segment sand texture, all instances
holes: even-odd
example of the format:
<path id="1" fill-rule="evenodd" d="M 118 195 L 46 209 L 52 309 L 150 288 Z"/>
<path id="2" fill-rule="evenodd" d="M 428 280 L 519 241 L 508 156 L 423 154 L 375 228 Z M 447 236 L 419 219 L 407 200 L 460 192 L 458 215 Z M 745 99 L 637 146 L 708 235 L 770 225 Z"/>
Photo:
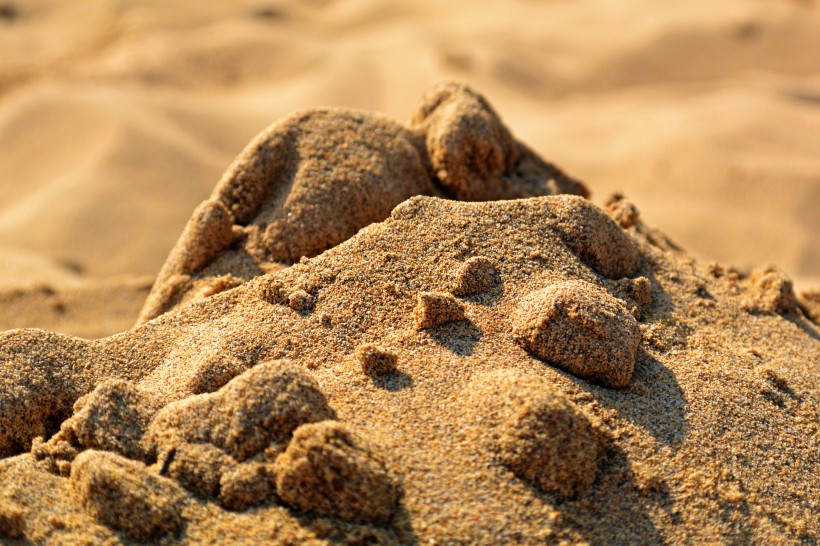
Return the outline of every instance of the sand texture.
<path id="1" fill-rule="evenodd" d="M 515 140 L 484 97 L 461 83 L 435 85 L 407 126 L 380 116 L 346 110 L 312 110 L 287 117 L 256 137 L 229 168 L 209 199 L 197 207 L 148 296 L 140 326 L 96 341 L 30 328 L 0 333 L 0 540 L 9 544 L 562 544 L 761 543 L 816 544 L 820 536 L 820 330 L 815 296 L 797 299 L 791 279 L 772 265 L 748 273 L 696 260 L 643 220 L 636 204 L 616 194 L 601 208 L 585 198 L 587 188 Z"/>
<path id="2" fill-rule="evenodd" d="M 485 98 L 467 86 L 456 82 L 441 82 L 426 94 L 408 127 L 373 114 L 337 109 L 312 110 L 292 115 L 268 128 L 251 142 L 222 177 L 210 199 L 199 205 L 164 265 L 140 315 L 140 323 L 156 317 L 182 303 L 188 303 L 234 287 L 251 278 L 320 253 L 344 241 L 369 224 L 385 219 L 394 207 L 414 195 L 432 195 L 474 201 L 523 198 L 564 192 L 588 196 L 586 187 L 542 159 L 514 139 Z"/>

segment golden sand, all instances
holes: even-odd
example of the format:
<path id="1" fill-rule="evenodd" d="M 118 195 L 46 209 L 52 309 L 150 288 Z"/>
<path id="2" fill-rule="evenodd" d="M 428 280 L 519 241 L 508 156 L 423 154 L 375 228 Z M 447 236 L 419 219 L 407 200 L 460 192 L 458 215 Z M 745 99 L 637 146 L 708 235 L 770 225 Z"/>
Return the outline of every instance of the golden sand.
<path id="1" fill-rule="evenodd" d="M 602 210 L 583 197 L 587 189 L 515 140 L 484 98 L 464 85 L 450 83 L 433 88 L 408 126 L 359 112 L 324 110 L 295 114 L 258 136 L 230 167 L 210 198 L 197 208 L 148 297 L 140 327 L 95 341 L 35 330 L 0 333 L 0 528 L 4 541 L 65 544 L 342 543 L 498 544 L 591 543 L 815 543 L 820 535 L 820 328 L 812 320 L 816 299 L 797 300 L 790 280 L 771 266 L 747 276 L 718 264 L 700 264 L 642 221 L 637 206 L 615 195 Z"/>

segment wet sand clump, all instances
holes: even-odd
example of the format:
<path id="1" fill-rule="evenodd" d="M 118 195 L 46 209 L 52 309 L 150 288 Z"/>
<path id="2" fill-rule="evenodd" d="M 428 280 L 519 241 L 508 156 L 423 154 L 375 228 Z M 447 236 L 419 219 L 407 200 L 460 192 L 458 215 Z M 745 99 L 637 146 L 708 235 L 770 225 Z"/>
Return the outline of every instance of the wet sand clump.
<path id="1" fill-rule="evenodd" d="M 521 304 L 514 320 L 513 333 L 517 343 L 530 353 L 543 360 L 555 364 L 580 377 L 612 387 L 621 388 L 629 385 L 633 373 L 635 356 L 640 340 L 640 331 L 637 321 L 621 302 L 602 289 L 584 281 L 564 281 L 528 295 Z"/>

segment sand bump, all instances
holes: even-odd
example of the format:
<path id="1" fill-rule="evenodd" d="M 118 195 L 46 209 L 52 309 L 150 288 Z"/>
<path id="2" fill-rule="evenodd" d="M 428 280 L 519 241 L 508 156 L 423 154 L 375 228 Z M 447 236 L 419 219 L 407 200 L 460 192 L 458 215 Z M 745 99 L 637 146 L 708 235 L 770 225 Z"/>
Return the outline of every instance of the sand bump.
<path id="1" fill-rule="evenodd" d="M 635 355 L 641 338 L 638 323 L 621 302 L 599 287 L 583 281 L 564 281 L 528 295 L 519 305 L 514 319 L 513 334 L 516 342 L 528 352 L 577 376 L 611 387 L 620 388 L 629 385 L 633 372 Z"/>
<path id="2" fill-rule="evenodd" d="M 276 460 L 275 470 L 278 495 L 286 502 L 305 511 L 352 521 L 377 523 L 387 521 L 395 510 L 398 499 L 398 489 L 383 463 L 360 438 L 339 422 L 326 421 L 318 423 L 304 425 L 297 429 L 287 450 Z"/>

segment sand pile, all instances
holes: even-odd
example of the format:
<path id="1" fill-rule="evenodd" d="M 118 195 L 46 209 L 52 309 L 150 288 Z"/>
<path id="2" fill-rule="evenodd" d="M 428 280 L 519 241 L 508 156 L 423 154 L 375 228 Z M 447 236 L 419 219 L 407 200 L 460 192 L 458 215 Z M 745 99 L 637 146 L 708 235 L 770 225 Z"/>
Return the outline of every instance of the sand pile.
<path id="1" fill-rule="evenodd" d="M 408 126 L 359 112 L 324 110 L 293 115 L 260 135 L 236 160 L 208 200 L 197 208 L 147 300 L 142 326 L 93 342 L 37 330 L 15 330 L 0 335 L 0 531 L 7 542 L 102 544 L 137 543 L 476 543 L 491 544 L 596 543 L 815 543 L 820 535 L 820 331 L 813 319 L 817 303 L 798 301 L 788 278 L 771 266 L 747 276 L 718 264 L 699 264 L 641 220 L 637 207 L 622 196 L 614 196 L 603 211 L 584 198 L 585 188 L 516 141 L 481 95 L 457 83 L 434 88 Z"/>
<path id="2" fill-rule="evenodd" d="M 385 219 L 397 204 L 415 195 L 430 195 L 469 200 L 513 199 L 558 193 L 589 194 L 584 186 L 516 141 L 484 98 L 463 84 L 451 82 L 434 86 L 423 99 L 408 128 L 377 115 L 338 109 L 313 110 L 289 116 L 258 135 L 231 165 L 208 200 L 200 204 L 161 271 L 138 321 L 144 322 L 162 314 L 181 302 L 187 303 L 234 287 L 255 276 L 318 254 L 346 240 L 366 225 Z"/>

